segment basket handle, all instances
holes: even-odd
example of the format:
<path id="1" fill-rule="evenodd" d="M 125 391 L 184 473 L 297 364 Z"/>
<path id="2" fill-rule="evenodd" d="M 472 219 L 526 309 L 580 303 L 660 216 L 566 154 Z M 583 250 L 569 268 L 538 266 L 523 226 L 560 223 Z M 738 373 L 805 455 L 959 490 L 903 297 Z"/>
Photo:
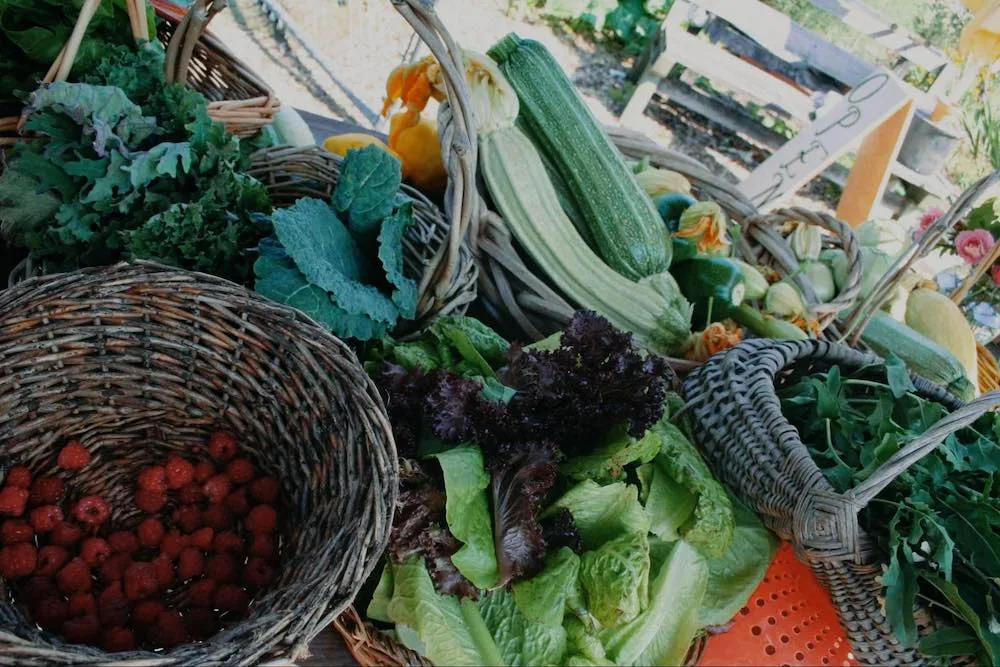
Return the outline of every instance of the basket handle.
<path id="1" fill-rule="evenodd" d="M 44 83 L 66 80 L 72 68 L 88 27 L 101 3 L 101 0 L 85 0 L 71 35 L 43 79 Z M 145 0 L 127 0 L 127 6 L 133 37 L 137 40 L 149 40 Z"/>
<path id="2" fill-rule="evenodd" d="M 166 79 L 168 83 L 186 85 L 191 60 L 195 47 L 209 24 L 216 14 L 226 8 L 228 0 L 195 0 L 175 29 L 169 41 L 166 51 Z"/>

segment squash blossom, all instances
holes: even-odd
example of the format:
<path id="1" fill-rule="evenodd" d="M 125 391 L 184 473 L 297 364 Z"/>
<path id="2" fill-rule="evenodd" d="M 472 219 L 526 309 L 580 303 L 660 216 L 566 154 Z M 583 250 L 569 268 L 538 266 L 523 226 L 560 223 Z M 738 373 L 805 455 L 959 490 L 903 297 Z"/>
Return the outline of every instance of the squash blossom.
<path id="1" fill-rule="evenodd" d="M 711 255 L 729 255 L 731 243 L 727 235 L 727 220 L 724 212 L 716 202 L 704 201 L 695 204 L 687 208 L 681 216 L 675 236 L 695 241 L 698 254 Z"/>
<path id="2" fill-rule="evenodd" d="M 689 342 L 689 346 L 684 355 L 685 359 L 696 362 L 704 362 L 711 356 L 717 353 L 736 346 L 743 340 L 743 330 L 730 321 L 713 323 L 701 332 L 693 333 Z"/>

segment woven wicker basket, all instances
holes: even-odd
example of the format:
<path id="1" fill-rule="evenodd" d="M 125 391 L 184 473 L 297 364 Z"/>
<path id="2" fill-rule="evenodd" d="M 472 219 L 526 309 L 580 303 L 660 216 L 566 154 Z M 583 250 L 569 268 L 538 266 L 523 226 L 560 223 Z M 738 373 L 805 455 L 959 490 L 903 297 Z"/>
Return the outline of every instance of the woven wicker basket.
<path id="1" fill-rule="evenodd" d="M 769 527 L 794 545 L 798 557 L 808 563 L 830 592 L 859 662 L 872 665 L 920 665 L 923 659 L 915 650 L 902 647 L 887 625 L 877 598 L 881 588 L 875 577 L 881 573 L 879 557 L 871 541 L 859 527 L 858 513 L 889 483 L 948 436 L 1000 404 L 1000 392 L 988 394 L 965 405 L 933 383 L 914 376 L 913 381 L 919 394 L 946 406 L 953 411 L 923 435 L 909 443 L 863 483 L 845 494 L 837 494 L 810 456 L 797 431 L 782 415 L 775 387 L 785 379 L 835 365 L 857 368 L 881 362 L 876 356 L 823 341 L 784 341 L 752 340 L 714 357 L 686 378 L 683 387 L 703 453 L 719 478 L 759 512 Z"/>
<path id="2" fill-rule="evenodd" d="M 283 563 L 273 588 L 253 601 L 248 618 L 204 642 L 181 645 L 169 651 L 108 654 L 94 647 L 67 644 L 29 622 L 19 605 L 10 603 L 4 581 L 0 579 L 0 663 L 11 664 L 245 665 L 305 658 L 309 642 L 345 609 L 372 570 L 387 543 L 397 488 L 396 453 L 382 400 L 351 349 L 301 315 L 221 279 L 142 262 L 32 279 L 0 294 L 0 376 L 6 379 L 0 392 L 0 480 L 12 464 L 26 464 L 37 473 L 54 474 L 53 454 L 68 438 L 80 438 L 95 460 L 70 482 L 75 491 L 119 499 L 133 494 L 136 471 L 172 450 L 187 451 L 219 427 L 239 435 L 244 451 L 259 469 L 279 477 L 287 504 L 280 523 Z M 132 529 L 142 517 L 123 502 L 112 511 L 112 524 Z"/>
<path id="3" fill-rule="evenodd" d="M 434 316 L 463 312 L 475 298 L 476 270 L 471 251 L 465 243 L 460 241 L 455 271 L 450 273 L 448 282 L 441 291 L 433 281 L 435 264 L 434 259 L 451 240 L 448 221 L 440 209 L 420 192 L 404 184 L 400 190 L 414 202 L 414 222 L 404 240 L 404 263 L 407 276 L 417 281 L 419 292 L 416 319 L 400 325 L 397 335 L 420 328 Z M 328 200 L 339 181 L 341 158 L 318 147 L 278 147 L 260 151 L 254 155 L 250 173 L 266 185 L 275 206 L 288 206 L 301 197 L 313 197 Z"/>

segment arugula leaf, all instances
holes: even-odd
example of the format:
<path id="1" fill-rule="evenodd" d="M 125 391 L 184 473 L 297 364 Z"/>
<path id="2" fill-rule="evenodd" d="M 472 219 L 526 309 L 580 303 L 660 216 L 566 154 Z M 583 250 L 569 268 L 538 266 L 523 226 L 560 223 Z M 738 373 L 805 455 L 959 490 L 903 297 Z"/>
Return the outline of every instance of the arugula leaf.
<path id="1" fill-rule="evenodd" d="M 965 656 L 975 654 L 979 648 L 979 639 L 969 627 L 944 627 L 922 638 L 919 643 L 920 652 L 926 656 L 938 657 Z"/>
<path id="2" fill-rule="evenodd" d="M 889 387 L 892 394 L 895 398 L 901 398 L 909 392 L 915 391 L 916 389 L 912 382 L 909 372 L 905 364 L 899 357 L 892 353 L 885 358 L 885 365 Z"/>
<path id="3" fill-rule="evenodd" d="M 393 212 L 396 195 L 401 183 L 401 164 L 394 156 L 373 144 L 362 148 L 349 150 L 341 166 L 340 180 L 333 197 L 333 207 L 338 212 L 347 214 L 348 225 L 353 232 L 363 238 L 373 237 L 378 233 L 379 223 Z"/>

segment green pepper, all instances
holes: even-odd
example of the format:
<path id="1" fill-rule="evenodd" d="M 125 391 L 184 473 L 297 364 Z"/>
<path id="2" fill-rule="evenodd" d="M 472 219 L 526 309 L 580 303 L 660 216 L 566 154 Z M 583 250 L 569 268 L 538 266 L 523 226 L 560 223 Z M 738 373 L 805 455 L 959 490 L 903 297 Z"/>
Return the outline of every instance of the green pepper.
<path id="1" fill-rule="evenodd" d="M 712 322 L 726 319 L 731 309 L 742 304 L 745 292 L 742 270 L 728 258 L 699 256 L 671 265 L 670 271 L 678 284 L 683 295 L 693 306 L 693 323 L 695 327 L 700 328 Z"/>
<path id="2" fill-rule="evenodd" d="M 695 199 L 689 195 L 682 193 L 669 193 L 658 196 L 654 200 L 658 213 L 671 233 L 678 230 L 680 218 L 684 211 L 692 205 L 697 203 Z"/>

